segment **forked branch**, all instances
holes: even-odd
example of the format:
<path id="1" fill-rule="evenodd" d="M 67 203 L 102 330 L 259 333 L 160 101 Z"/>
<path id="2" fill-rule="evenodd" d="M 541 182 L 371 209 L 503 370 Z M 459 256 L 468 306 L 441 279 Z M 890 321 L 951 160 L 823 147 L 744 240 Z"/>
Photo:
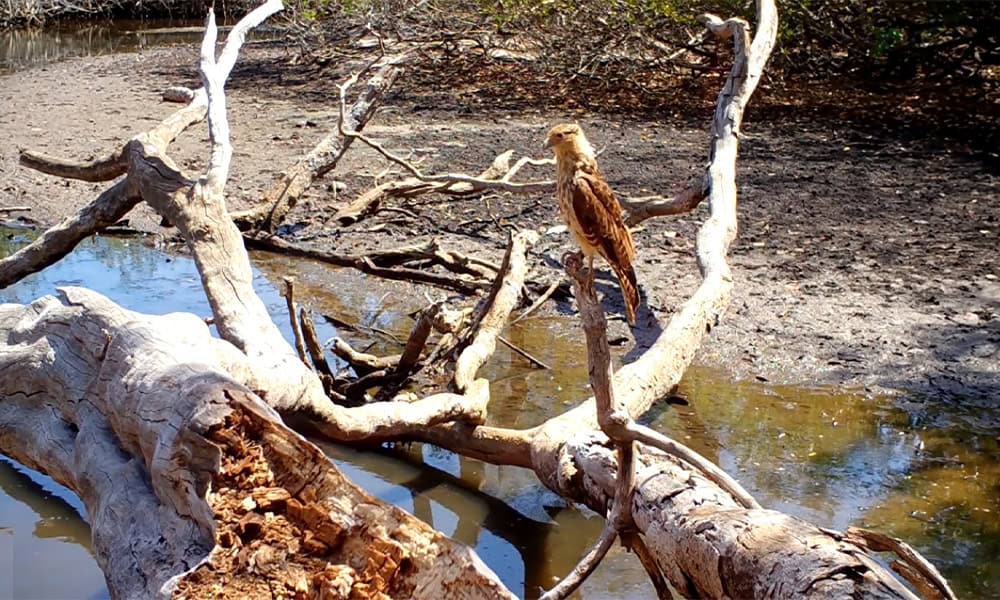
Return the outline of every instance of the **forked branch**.
<path id="1" fill-rule="evenodd" d="M 473 191 L 500 191 L 522 193 L 540 193 L 555 191 L 555 183 L 550 181 L 522 183 L 515 183 L 504 179 L 492 180 L 461 174 L 451 174 L 429 175 L 423 173 L 408 160 L 391 152 L 382 145 L 358 131 L 351 131 L 345 128 L 343 116 L 346 112 L 346 92 L 357 80 L 361 73 L 356 73 L 343 84 L 339 85 L 340 109 L 339 129 L 342 135 L 361 141 L 388 160 L 405 168 L 414 178 L 426 183 L 451 184 L 465 184 L 471 186 Z M 518 164 L 551 164 L 545 159 L 537 160 L 524 157 Z"/>

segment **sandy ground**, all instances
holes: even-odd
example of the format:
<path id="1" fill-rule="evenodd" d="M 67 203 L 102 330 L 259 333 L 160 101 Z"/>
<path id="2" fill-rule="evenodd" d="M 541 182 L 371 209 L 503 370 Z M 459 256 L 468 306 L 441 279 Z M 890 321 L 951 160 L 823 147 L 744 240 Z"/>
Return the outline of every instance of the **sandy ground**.
<path id="1" fill-rule="evenodd" d="M 739 167 L 741 232 L 732 254 L 737 293 L 728 313 L 702 350 L 698 361 L 742 377 L 789 383 L 838 384 L 907 390 L 913 398 L 941 400 L 995 410 L 1000 386 L 1000 172 L 967 142 L 942 139 L 930 125 L 887 126 L 875 120 L 844 120 L 823 111 L 759 109 L 752 101 L 745 125 Z M 613 187 L 625 196 L 678 191 L 705 163 L 710 108 L 697 104 L 682 114 L 609 115 L 582 110 L 516 109 L 443 86 L 429 89 L 404 78 L 366 131 L 392 148 L 410 153 L 426 172 L 479 172 L 506 149 L 538 157 L 545 129 L 557 122 L 575 119 L 603 152 L 599 160 Z M 0 77 L 0 206 L 30 204 L 32 220 L 50 225 L 95 198 L 102 185 L 57 180 L 17 166 L 17 150 L 26 148 L 83 160 L 114 150 L 131 135 L 150 126 L 177 107 L 158 100 L 165 86 L 197 84 L 195 49 L 178 47 L 74 60 Z M 343 229 L 330 219 L 335 210 L 387 175 L 385 161 L 357 145 L 334 172 L 313 189 L 289 218 L 288 237 L 341 251 L 398 245 L 416 238 L 438 237 L 446 247 L 498 257 L 510 226 L 547 229 L 559 223 L 555 202 L 547 196 L 499 196 L 458 200 L 426 195 L 404 205 L 419 218 L 389 211 Z M 249 208 L 275 176 L 336 125 L 335 85 L 348 70 L 287 67 L 282 51 L 250 46 L 234 73 L 228 100 L 235 153 L 229 192 L 230 209 Z M 647 221 L 637 235 L 639 279 L 646 304 L 630 337 L 622 319 L 620 297 L 611 275 L 605 272 L 605 305 L 615 317 L 613 335 L 629 336 L 622 350 L 632 356 L 657 334 L 656 317 L 673 310 L 699 282 L 692 254 L 696 229 L 708 210 L 703 206 L 690 215 Z M 195 171 L 209 154 L 205 126 L 188 131 L 170 150 L 178 164 Z M 569 242 L 564 233 L 544 236 L 533 257 L 538 278 L 551 277 Z M 155 231 L 159 219 L 143 206 L 130 217 L 132 226 Z M 552 173 L 538 168 L 524 175 L 547 179 Z M 572 313 L 572 306 L 551 304 L 546 309 Z"/>

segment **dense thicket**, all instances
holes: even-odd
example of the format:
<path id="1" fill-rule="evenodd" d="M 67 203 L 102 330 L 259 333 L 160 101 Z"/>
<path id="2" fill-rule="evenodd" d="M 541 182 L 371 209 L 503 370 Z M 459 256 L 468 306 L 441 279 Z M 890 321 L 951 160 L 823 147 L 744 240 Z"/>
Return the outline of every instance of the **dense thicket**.
<path id="1" fill-rule="evenodd" d="M 291 7 L 301 22 L 316 24 L 331 40 L 362 27 L 393 38 L 457 40 L 464 38 L 484 47 L 498 46 L 533 51 L 542 69 L 583 77 L 640 80 L 653 71 L 701 72 L 714 54 L 704 47 L 715 42 L 702 36 L 695 17 L 702 12 L 753 16 L 753 1 L 740 0 L 300 0 Z M 954 0 L 915 0 L 907 2 L 871 2 L 867 0 L 791 0 L 779 3 L 782 19 L 778 52 L 773 65 L 786 74 L 876 74 L 883 77 L 981 78 L 1000 65 L 1000 22 L 995 3 Z"/>
<path id="2" fill-rule="evenodd" d="M 484 49 L 500 48 L 531 52 L 534 68 L 546 73 L 648 86 L 657 77 L 699 73 L 712 67 L 715 41 L 702 35 L 695 18 L 700 12 L 753 16 L 752 0 L 291 0 L 286 15 L 291 25 L 308 34 L 300 38 L 310 52 L 337 44 L 359 33 L 375 32 L 394 39 L 439 40 L 457 50 L 462 42 Z M 849 74 L 901 80 L 921 76 L 937 81 L 957 79 L 994 83 L 1000 70 L 1000 19 L 995 2 L 959 0 L 914 0 L 906 2 L 871 2 L 867 0 L 790 0 L 779 3 L 782 19 L 778 50 L 771 68 L 785 75 L 814 75 Z M 0 25 L 40 23 L 53 18 L 97 16 L 197 16 L 213 3 L 221 13 L 242 14 L 246 0 L 232 0 L 214 3 L 210 0 L 0 0 Z"/>

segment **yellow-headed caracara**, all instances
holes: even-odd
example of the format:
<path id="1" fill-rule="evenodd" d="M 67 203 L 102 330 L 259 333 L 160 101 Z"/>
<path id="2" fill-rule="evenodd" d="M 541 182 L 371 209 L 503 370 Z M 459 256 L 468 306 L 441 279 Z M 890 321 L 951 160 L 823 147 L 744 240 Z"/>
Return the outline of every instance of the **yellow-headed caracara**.
<path id="1" fill-rule="evenodd" d="M 635 311 L 640 301 L 636 278 L 632 263 L 635 257 L 635 247 L 630 233 L 622 218 L 622 209 L 613 192 L 600 173 L 592 147 L 579 126 L 574 124 L 561 124 L 549 130 L 546 147 L 554 150 L 557 167 L 557 197 L 561 213 L 574 239 L 588 259 L 590 269 L 593 274 L 593 257 L 596 252 L 606 260 L 616 274 L 622 289 L 628 322 L 635 325 Z"/>

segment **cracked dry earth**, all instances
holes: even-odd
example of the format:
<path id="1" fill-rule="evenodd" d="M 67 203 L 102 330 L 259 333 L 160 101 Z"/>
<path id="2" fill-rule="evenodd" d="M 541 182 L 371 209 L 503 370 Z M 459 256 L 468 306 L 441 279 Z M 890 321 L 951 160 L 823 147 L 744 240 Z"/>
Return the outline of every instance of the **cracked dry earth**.
<path id="1" fill-rule="evenodd" d="M 747 112 L 738 167 L 740 233 L 731 253 L 737 290 L 730 309 L 701 350 L 698 361 L 741 377 L 788 383 L 831 384 L 907 391 L 910 397 L 994 409 L 1000 385 L 1000 172 L 960 139 L 944 139 L 916 122 L 902 128 L 862 119 L 844 120 L 827 111 L 774 110 L 765 84 Z M 686 115 L 621 116 L 575 110 L 498 108 L 466 89 L 418 87 L 403 75 L 366 132 L 417 161 L 425 172 L 480 172 L 503 150 L 539 157 L 544 130 L 558 121 L 578 120 L 601 153 L 599 160 L 612 186 L 623 196 L 678 192 L 704 165 L 711 105 L 694 101 Z M 43 224 L 54 222 L 95 197 L 100 185 L 54 179 L 17 167 L 17 150 L 24 147 L 82 160 L 109 151 L 176 108 L 158 101 L 161 90 L 172 85 L 196 85 L 195 48 L 173 47 L 128 54 L 71 60 L 2 77 L 0 131 L 7 141 L 0 157 L 0 205 L 31 204 L 31 217 Z M 372 152 L 356 144 L 333 173 L 316 184 L 290 216 L 283 233 L 291 239 L 346 253 L 436 238 L 446 247 L 498 259 L 510 227 L 550 228 L 559 223 L 556 205 L 550 197 L 497 195 L 463 199 L 427 195 L 398 204 L 412 214 L 385 212 L 344 228 L 330 218 L 337 209 L 394 171 Z M 273 179 L 336 124 L 336 83 L 346 78 L 351 65 L 320 71 L 288 66 L 283 50 L 250 45 L 234 72 L 228 96 L 235 154 L 229 193 L 231 209 L 249 208 Z M 638 327 L 624 345 L 626 360 L 656 336 L 654 317 L 673 310 L 699 283 L 693 252 L 696 230 L 708 210 L 704 205 L 691 214 L 647 221 L 636 234 L 638 277 L 645 296 Z M 553 277 L 569 242 L 565 233 L 549 233 L 533 251 L 536 278 Z M 180 166 L 198 170 L 208 156 L 206 128 L 187 132 L 170 150 Z M 600 288 L 613 319 L 612 337 L 627 336 L 614 277 L 604 270 Z M 132 226 L 156 231 L 158 220 L 145 207 L 132 217 Z M 551 178 L 550 167 L 523 170 L 521 179 Z M 978 416 L 991 428 L 1000 422 L 994 410 Z M 550 303 L 545 310 L 573 313 L 572 305 Z"/>

